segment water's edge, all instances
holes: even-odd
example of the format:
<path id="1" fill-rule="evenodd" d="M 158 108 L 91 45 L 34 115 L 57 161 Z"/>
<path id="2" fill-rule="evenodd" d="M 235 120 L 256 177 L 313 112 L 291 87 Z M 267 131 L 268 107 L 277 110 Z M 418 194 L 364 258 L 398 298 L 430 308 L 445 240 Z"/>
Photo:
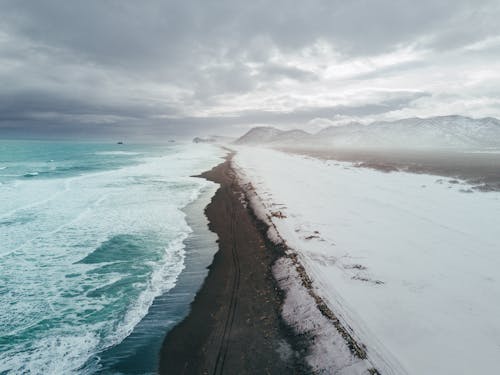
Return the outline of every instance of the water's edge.
<path id="1" fill-rule="evenodd" d="M 215 184 L 203 189 L 199 197 L 182 210 L 186 215 L 186 220 L 192 231 L 184 242 L 185 252 L 184 269 L 180 274 L 174 287 L 170 290 L 155 299 L 147 314 L 128 337 L 119 344 L 99 354 L 100 369 L 96 373 L 105 374 L 156 374 L 158 369 L 160 348 L 167 333 L 188 315 L 191 303 L 202 284 L 208 272 L 207 268 L 212 262 L 213 257 L 217 250 L 217 235 L 208 229 L 208 220 L 204 213 L 205 208 L 210 202 L 219 186 Z"/>

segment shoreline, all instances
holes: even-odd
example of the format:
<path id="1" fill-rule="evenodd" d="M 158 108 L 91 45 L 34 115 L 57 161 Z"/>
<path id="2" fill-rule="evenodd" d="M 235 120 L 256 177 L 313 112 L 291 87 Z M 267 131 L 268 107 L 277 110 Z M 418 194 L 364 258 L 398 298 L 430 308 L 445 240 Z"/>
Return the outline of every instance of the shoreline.
<path id="1" fill-rule="evenodd" d="M 216 235 L 207 228 L 208 220 L 203 214 L 205 208 L 210 202 L 218 187 L 214 186 L 205 189 L 198 198 L 182 209 L 186 216 L 186 220 L 192 231 L 183 242 L 185 250 L 184 268 L 178 276 L 174 287 L 161 295 L 155 298 L 147 313 L 139 324 L 135 326 L 131 334 L 118 344 L 107 349 L 99 354 L 99 363 L 101 367 L 97 373 L 102 374 L 113 372 L 124 374 L 155 374 L 159 364 L 158 352 L 161 348 L 165 335 L 188 315 L 190 305 L 208 272 L 207 267 L 212 261 L 214 255 L 218 248 Z"/>
<path id="2" fill-rule="evenodd" d="M 304 363 L 310 338 L 305 335 L 297 335 L 294 330 L 285 323 L 281 316 L 284 297 L 272 273 L 273 263 L 284 254 L 283 249 L 271 243 L 264 234 L 266 230 L 265 224 L 259 221 L 245 203 L 244 192 L 236 181 L 236 176 L 231 166 L 232 153 L 224 162 L 199 176 L 221 185 L 205 210 L 211 231 L 218 235 L 219 250 L 214 257 L 207 276 L 191 305 L 191 310 L 187 317 L 171 330 L 165 337 L 160 354 L 159 374 L 166 374 L 246 374 L 259 373 L 277 374 L 281 373 L 300 374 L 311 373 L 311 369 Z"/>

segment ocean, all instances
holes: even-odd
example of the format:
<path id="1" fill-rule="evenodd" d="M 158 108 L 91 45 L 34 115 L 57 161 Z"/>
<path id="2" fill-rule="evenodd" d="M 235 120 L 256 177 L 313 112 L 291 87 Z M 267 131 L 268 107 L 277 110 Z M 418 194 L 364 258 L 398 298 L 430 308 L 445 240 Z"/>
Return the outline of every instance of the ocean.
<path id="1" fill-rule="evenodd" d="M 218 185 L 194 176 L 220 163 L 223 152 L 217 147 L 203 144 L 175 143 L 164 145 L 149 145 L 0 140 L 0 374 L 30 373 L 35 374 L 136 374 L 155 373 L 157 356 L 164 334 L 187 314 L 191 300 L 202 281 L 216 249 L 215 235 L 208 231 L 203 211 Z"/>

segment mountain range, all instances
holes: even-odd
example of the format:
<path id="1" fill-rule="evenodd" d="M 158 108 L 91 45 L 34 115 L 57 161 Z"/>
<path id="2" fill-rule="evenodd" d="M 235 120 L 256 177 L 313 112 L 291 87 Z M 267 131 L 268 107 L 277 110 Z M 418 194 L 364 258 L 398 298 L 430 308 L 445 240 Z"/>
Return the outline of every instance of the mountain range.
<path id="1" fill-rule="evenodd" d="M 454 115 L 425 118 L 411 118 L 394 121 L 380 121 L 365 125 L 358 123 L 352 123 L 340 126 L 330 126 L 314 134 L 299 130 L 281 130 L 271 127 L 255 127 L 234 142 L 236 144 L 277 146 L 343 148 L 421 149 L 479 149 L 500 148 L 500 120 L 490 117 L 475 119 L 462 116 Z"/>

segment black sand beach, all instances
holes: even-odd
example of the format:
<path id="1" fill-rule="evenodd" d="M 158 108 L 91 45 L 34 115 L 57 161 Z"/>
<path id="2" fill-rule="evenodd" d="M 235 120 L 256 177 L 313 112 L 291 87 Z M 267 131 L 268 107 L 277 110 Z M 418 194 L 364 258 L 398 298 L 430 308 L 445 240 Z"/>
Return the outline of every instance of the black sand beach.
<path id="1" fill-rule="evenodd" d="M 302 361 L 305 349 L 293 332 L 280 318 L 282 296 L 271 273 L 271 265 L 280 254 L 280 250 L 266 241 L 262 226 L 247 208 L 242 199 L 242 192 L 235 180 L 235 176 L 230 165 L 231 155 L 226 161 L 202 176 L 221 185 L 219 189 L 206 209 L 206 214 L 210 222 L 210 229 L 219 235 L 219 251 L 215 256 L 204 284 L 198 293 L 191 307 L 191 311 L 187 318 L 168 333 L 161 351 L 159 373 L 164 374 L 298 374 L 311 373 Z"/>

